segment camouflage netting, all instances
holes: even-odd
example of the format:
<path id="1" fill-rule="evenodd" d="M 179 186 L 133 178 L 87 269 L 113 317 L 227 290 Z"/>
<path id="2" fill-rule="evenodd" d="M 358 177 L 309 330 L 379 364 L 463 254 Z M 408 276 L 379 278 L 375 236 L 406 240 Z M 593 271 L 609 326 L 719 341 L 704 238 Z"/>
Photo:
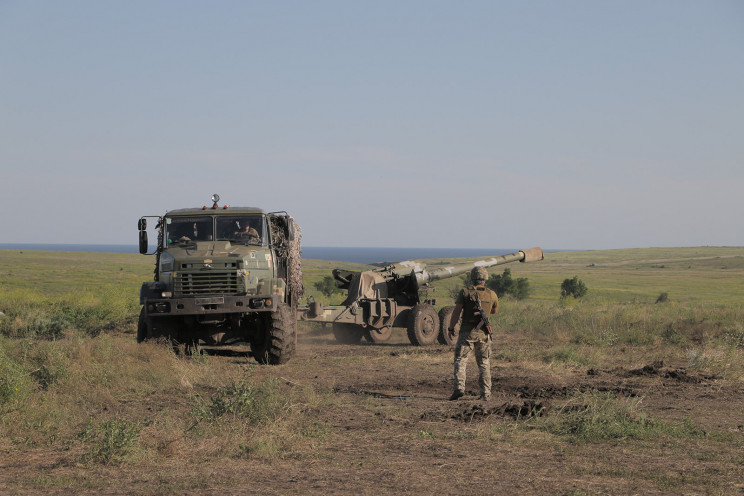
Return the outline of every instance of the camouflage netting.
<path id="1" fill-rule="evenodd" d="M 304 294 L 304 287 L 302 275 L 301 254 L 301 229 L 293 218 L 289 216 L 289 222 L 293 223 L 295 236 L 293 241 L 289 243 L 288 279 L 287 283 L 291 292 L 297 302 Z"/>
<path id="2" fill-rule="evenodd" d="M 304 294 L 304 287 L 302 279 L 301 254 L 301 229 L 292 216 L 279 216 L 273 218 L 272 227 L 274 242 L 277 254 L 280 258 L 287 259 L 287 284 L 289 292 L 293 295 L 294 302 L 297 302 Z M 294 240 L 288 241 L 285 233 L 289 226 L 283 224 L 287 222 L 293 227 L 294 235 Z"/>
<path id="3" fill-rule="evenodd" d="M 162 219 L 159 219 L 156 225 L 156 227 L 158 234 L 157 241 L 156 258 L 154 272 L 154 281 L 159 281 L 159 275 L 160 259 L 162 251 L 163 241 L 164 235 L 164 231 L 162 223 Z"/>

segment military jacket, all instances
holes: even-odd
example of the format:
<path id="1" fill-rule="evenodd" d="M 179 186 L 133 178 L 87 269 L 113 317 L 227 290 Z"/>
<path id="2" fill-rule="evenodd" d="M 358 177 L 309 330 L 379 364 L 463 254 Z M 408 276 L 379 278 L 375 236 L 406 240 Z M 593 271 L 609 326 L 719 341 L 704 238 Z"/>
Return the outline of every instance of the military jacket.
<path id="1" fill-rule="evenodd" d="M 489 316 L 493 309 L 498 309 L 498 298 L 495 292 L 485 287 L 478 287 L 468 286 L 461 290 L 455 302 L 457 304 L 461 304 L 463 309 L 462 316 L 461 333 L 466 332 L 470 332 L 480 322 L 481 318 L 477 308 L 477 302 L 475 297 L 476 291 L 482 307 Z M 482 326 L 483 332 L 486 332 Z"/>

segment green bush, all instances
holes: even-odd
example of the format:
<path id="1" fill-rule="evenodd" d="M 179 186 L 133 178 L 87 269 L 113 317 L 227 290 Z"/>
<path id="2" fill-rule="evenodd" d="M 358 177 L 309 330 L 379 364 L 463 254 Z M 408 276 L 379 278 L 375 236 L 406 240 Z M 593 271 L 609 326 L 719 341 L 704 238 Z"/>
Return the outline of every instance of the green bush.
<path id="1" fill-rule="evenodd" d="M 325 276 L 320 281 L 316 281 L 314 284 L 315 289 L 321 292 L 325 296 L 329 297 L 335 293 L 342 293 L 341 289 L 336 286 L 335 281 L 332 276 Z"/>
<path id="2" fill-rule="evenodd" d="M 529 282 L 527 278 L 520 278 L 514 279 L 511 275 L 511 271 L 509 268 L 505 268 L 502 275 L 495 274 L 491 275 L 486 283 L 486 286 L 496 292 L 499 297 L 507 294 L 513 296 L 518 299 L 524 299 L 528 297 L 530 292 Z"/>
<path id="3" fill-rule="evenodd" d="M 564 298 L 570 296 L 577 298 L 582 298 L 588 293 L 588 289 L 584 283 L 584 282 L 577 278 L 579 276 L 575 276 L 571 279 L 566 279 L 562 282 L 561 287 L 561 297 Z"/>

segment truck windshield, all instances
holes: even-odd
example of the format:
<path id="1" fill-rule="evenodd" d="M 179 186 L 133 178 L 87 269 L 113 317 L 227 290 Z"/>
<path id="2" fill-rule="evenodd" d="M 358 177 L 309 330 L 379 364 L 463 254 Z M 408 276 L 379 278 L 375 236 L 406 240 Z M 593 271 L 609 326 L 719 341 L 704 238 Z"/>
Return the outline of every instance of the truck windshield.
<path id="1" fill-rule="evenodd" d="M 188 244 L 197 241 L 213 241 L 213 221 L 212 217 L 199 216 L 201 217 L 168 217 L 165 219 L 166 229 L 165 237 L 167 245 L 178 244 Z"/>
<path id="2" fill-rule="evenodd" d="M 216 221 L 217 241 L 229 241 L 233 243 L 237 243 L 255 245 L 266 245 L 266 236 L 264 219 L 262 215 L 242 215 L 238 216 L 217 216 Z"/>

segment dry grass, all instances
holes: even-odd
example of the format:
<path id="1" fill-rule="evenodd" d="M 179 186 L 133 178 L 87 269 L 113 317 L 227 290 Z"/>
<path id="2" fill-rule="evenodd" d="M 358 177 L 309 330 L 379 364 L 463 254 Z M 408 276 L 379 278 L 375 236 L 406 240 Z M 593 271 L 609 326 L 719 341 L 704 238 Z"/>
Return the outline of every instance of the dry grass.
<path id="1" fill-rule="evenodd" d="M 452 492 L 466 494 L 470 481 L 494 484 L 494 480 L 462 462 L 479 449 L 504 473 L 503 487 L 516 491 L 577 493 L 729 493 L 744 467 L 744 433 L 738 423 L 744 374 L 744 299 L 742 249 L 693 249 L 680 251 L 558 253 L 550 264 L 512 265 L 514 277 L 529 277 L 536 297 L 521 301 L 504 299 L 497 317 L 493 360 L 496 406 L 543 400 L 553 402 L 544 415 L 518 417 L 486 412 L 480 421 L 462 422 L 471 407 L 442 402 L 451 388 L 451 349 L 409 347 L 404 331 L 396 329 L 391 342 L 380 346 L 338 346 L 319 328 L 302 336 L 298 356 L 284 366 L 258 367 L 247 355 L 177 357 L 167 345 L 134 342 L 138 284 L 150 276 L 149 259 L 114 254 L 115 264 L 107 267 L 105 255 L 45 254 L 1 254 L 0 324 L 0 463 L 8 468 L 0 478 L 0 491 L 135 491 L 152 494 L 245 489 L 246 475 L 275 485 L 253 487 L 257 491 L 293 493 L 295 479 L 311 492 L 427 492 L 426 480 L 455 483 Z M 582 300 L 559 300 L 560 281 L 576 274 L 589 285 L 590 295 Z M 328 263 L 306 262 L 306 273 L 319 278 Z M 437 290 L 442 305 L 450 286 L 460 281 L 443 281 Z M 665 364 L 645 373 L 643 367 L 656 362 Z M 662 291 L 669 293 L 667 302 L 655 303 Z M 274 479 L 276 469 L 284 474 L 283 483 Z"/>

